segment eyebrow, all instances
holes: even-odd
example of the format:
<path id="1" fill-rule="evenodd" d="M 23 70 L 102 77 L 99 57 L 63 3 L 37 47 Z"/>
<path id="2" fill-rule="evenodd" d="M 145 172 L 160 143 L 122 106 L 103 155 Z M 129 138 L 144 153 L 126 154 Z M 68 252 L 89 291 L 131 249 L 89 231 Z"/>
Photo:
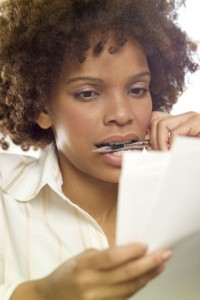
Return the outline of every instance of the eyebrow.
<path id="1" fill-rule="evenodd" d="M 142 72 L 135 74 L 132 76 L 128 78 L 128 82 L 137 80 L 143 77 L 150 77 L 151 79 L 151 75 L 150 71 L 146 71 Z"/>
<path id="2" fill-rule="evenodd" d="M 68 84 L 78 81 L 88 81 L 99 82 L 103 83 L 104 81 L 100 78 L 93 77 L 87 76 L 78 76 L 80 77 L 75 77 L 70 79 L 65 83 Z"/>
<path id="3" fill-rule="evenodd" d="M 100 78 L 96 77 L 84 76 L 78 76 L 80 77 L 76 77 L 69 79 L 66 83 L 67 85 L 74 82 L 79 81 L 90 81 L 98 83 L 104 83 L 104 81 Z M 142 72 L 135 74 L 132 76 L 128 78 L 128 82 L 131 81 L 139 79 L 142 77 L 148 76 L 151 77 L 151 75 L 150 71 L 145 71 L 143 72 Z"/>

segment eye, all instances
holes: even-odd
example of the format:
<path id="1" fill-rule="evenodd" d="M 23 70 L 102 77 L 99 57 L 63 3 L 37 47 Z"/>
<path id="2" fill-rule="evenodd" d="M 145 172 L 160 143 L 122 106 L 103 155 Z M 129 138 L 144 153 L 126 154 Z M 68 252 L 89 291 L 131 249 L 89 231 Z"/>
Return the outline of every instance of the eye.
<path id="1" fill-rule="evenodd" d="M 85 90 L 87 91 L 82 91 L 74 93 L 74 97 L 79 100 L 83 101 L 87 101 L 85 102 L 90 101 L 96 99 L 98 96 L 100 94 L 92 90 Z"/>
<path id="2" fill-rule="evenodd" d="M 145 95 L 149 92 L 149 89 L 148 88 L 140 87 L 133 87 L 135 88 L 131 88 L 129 91 L 130 94 L 135 97 L 141 97 Z"/>

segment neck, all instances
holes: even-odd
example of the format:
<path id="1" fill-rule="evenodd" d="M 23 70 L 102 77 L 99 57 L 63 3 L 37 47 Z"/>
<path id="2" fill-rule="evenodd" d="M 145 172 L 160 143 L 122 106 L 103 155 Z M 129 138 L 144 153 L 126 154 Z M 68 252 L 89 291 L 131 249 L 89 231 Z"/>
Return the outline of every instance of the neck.
<path id="1" fill-rule="evenodd" d="M 79 206 L 88 213 L 98 222 L 101 227 L 103 227 L 105 223 L 109 223 L 113 219 L 115 223 L 116 210 L 118 187 L 118 183 L 113 183 L 105 182 L 90 176 L 75 169 L 67 160 L 67 162 L 61 158 L 60 165 L 63 178 L 63 187 L 62 185 L 63 192 L 68 198 Z"/>

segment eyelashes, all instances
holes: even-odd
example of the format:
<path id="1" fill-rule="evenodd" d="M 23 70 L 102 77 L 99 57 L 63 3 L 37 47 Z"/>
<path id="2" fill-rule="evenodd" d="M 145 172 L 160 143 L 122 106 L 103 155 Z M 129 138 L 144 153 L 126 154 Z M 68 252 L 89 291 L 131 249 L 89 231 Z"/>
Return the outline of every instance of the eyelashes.
<path id="1" fill-rule="evenodd" d="M 84 90 L 76 92 L 73 93 L 73 95 L 76 100 L 81 100 L 79 101 L 87 102 L 95 100 L 102 96 L 102 92 L 100 90 L 100 92 L 96 90 L 92 89 L 87 89 L 89 90 Z M 148 87 L 131 87 L 127 92 L 127 94 L 131 96 L 133 98 L 142 98 L 147 95 L 146 94 L 150 92 Z"/>
<path id="2" fill-rule="evenodd" d="M 89 90 L 85 90 L 87 91 L 82 91 L 74 93 L 74 96 L 75 98 L 86 102 L 89 101 L 96 99 L 100 94 L 100 93 L 95 92 L 97 91 Z"/>
<path id="3" fill-rule="evenodd" d="M 135 97 L 141 97 L 145 95 L 149 92 L 149 89 L 148 88 L 140 87 L 133 87 L 135 88 L 131 88 L 129 91 L 129 95 L 130 94 Z"/>

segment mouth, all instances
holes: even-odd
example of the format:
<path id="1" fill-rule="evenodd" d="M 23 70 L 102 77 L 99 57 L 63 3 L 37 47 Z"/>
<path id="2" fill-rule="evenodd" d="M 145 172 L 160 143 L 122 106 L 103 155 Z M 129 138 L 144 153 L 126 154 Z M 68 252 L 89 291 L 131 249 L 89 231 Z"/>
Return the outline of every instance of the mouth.
<path id="1" fill-rule="evenodd" d="M 99 154 L 105 163 L 113 167 L 121 168 L 122 164 L 123 152 L 128 151 L 142 150 L 150 145 L 150 140 L 142 140 L 137 136 L 132 135 L 128 135 L 124 136 L 115 136 L 109 137 L 96 144 L 95 143 L 95 147 L 96 148 L 91 151 Z"/>
<path id="2" fill-rule="evenodd" d="M 125 146 L 127 146 L 133 143 L 135 143 L 139 141 L 135 139 L 131 139 L 133 140 L 123 141 L 114 141 L 103 143 L 97 144 L 95 145 L 97 149 L 101 149 L 102 148 L 107 147 L 113 150 L 117 149 L 122 148 Z"/>
<path id="3" fill-rule="evenodd" d="M 127 133 L 125 134 L 120 134 L 112 135 L 105 137 L 98 142 L 94 144 L 95 148 L 96 149 L 93 148 L 92 152 L 95 152 L 101 154 L 113 154 L 117 152 L 120 152 L 130 150 L 141 150 L 150 145 L 150 140 L 141 140 L 141 139 L 138 135 L 131 133 Z"/>
<path id="4" fill-rule="evenodd" d="M 96 144 L 96 149 L 92 150 L 94 152 L 100 153 L 102 154 L 111 153 L 113 154 L 117 152 L 122 152 L 130 150 L 130 151 L 135 150 L 142 150 L 145 148 L 150 146 L 150 140 L 146 140 L 130 139 L 132 140 L 121 141 L 123 140 L 117 141 L 112 141 Z"/>

